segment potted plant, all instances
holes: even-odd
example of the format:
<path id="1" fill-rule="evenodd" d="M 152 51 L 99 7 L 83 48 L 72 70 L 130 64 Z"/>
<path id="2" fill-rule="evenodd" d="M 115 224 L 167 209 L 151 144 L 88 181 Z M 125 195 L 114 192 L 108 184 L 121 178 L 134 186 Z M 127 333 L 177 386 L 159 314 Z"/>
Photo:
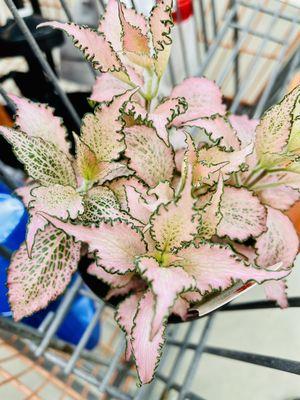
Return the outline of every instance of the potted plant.
<path id="1" fill-rule="evenodd" d="M 229 115 L 222 101 L 222 95 L 216 84 L 204 78 L 190 78 L 174 88 L 169 97 L 159 99 L 159 85 L 167 64 L 171 46 L 172 5 L 170 0 L 158 0 L 148 19 L 114 0 L 110 0 L 97 31 L 70 23 L 51 22 L 46 24 L 65 31 L 101 75 L 97 78 L 91 98 L 95 108 L 83 118 L 80 134 L 74 134 L 76 149 L 75 156 L 71 155 L 64 126 L 49 107 L 12 96 L 17 108 L 15 129 L 0 127 L 1 133 L 12 145 L 16 155 L 24 165 L 30 178 L 28 185 L 17 190 L 29 211 L 26 243 L 14 254 L 8 272 L 9 298 L 14 317 L 18 320 L 44 307 L 63 292 L 77 268 L 82 253 L 86 252 L 92 261 L 87 270 L 80 268 L 82 275 L 98 294 L 107 300 L 117 298 L 116 320 L 125 333 L 127 341 L 126 356 L 134 356 L 141 384 L 152 380 L 165 340 L 165 329 L 169 316 L 174 314 L 185 320 L 191 307 L 201 303 L 199 310 L 213 298 L 216 304 L 206 312 L 227 301 L 253 283 L 263 284 L 268 298 L 275 299 L 282 308 L 287 306 L 285 277 L 290 273 L 299 247 L 298 238 L 292 223 L 284 213 L 299 197 L 299 140 L 299 86 L 279 103 L 267 111 L 259 122 L 244 116 Z M 192 137 L 189 132 L 191 127 L 199 132 Z"/>

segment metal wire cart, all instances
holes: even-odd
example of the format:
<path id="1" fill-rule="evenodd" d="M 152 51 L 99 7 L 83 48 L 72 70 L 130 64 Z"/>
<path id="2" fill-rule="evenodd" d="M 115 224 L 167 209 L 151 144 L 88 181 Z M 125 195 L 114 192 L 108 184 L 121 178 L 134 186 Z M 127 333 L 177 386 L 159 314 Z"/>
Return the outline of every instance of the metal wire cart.
<path id="1" fill-rule="evenodd" d="M 206 343 L 213 332 L 220 314 L 235 315 L 228 329 L 234 329 L 234 324 L 242 324 L 236 316 L 254 309 L 256 314 L 277 306 L 271 301 L 255 301 L 233 303 L 204 319 L 179 325 L 169 325 L 166 350 L 154 380 L 151 384 L 142 388 L 137 388 L 134 369 L 123 360 L 124 340 L 113 319 L 113 310 L 92 294 L 77 276 L 62 298 L 57 308 L 49 313 L 37 327 L 13 322 L 10 318 L 0 317 L 0 334 L 4 342 L 28 355 L 33 366 L 33 359 L 47 371 L 46 379 L 55 374 L 55 382 L 65 381 L 69 390 L 63 390 L 59 384 L 53 399 L 96 399 L 101 398 L 127 400 L 132 399 L 202 399 L 202 393 L 195 389 L 195 379 L 201 378 L 201 358 L 207 354 L 217 356 L 211 358 L 211 363 L 218 363 L 221 358 L 236 360 L 293 374 L 300 375 L 300 357 L 296 352 L 293 360 L 238 350 L 212 346 Z M 299 44 L 300 30 L 300 5 L 298 1 L 260 0 L 195 0 L 179 2 L 179 6 L 175 8 L 174 44 L 167 76 L 163 85 L 166 90 L 184 78 L 192 75 L 205 76 L 216 81 L 221 87 L 231 111 L 235 113 L 246 113 L 255 118 L 284 94 L 296 79 L 299 84 L 300 52 Z M 64 90 L 66 86 L 57 71 L 51 49 L 61 45 L 63 39 L 59 33 L 48 48 L 33 32 L 26 17 L 18 9 L 17 0 L 0 0 L 0 15 L 4 20 L 4 9 L 19 30 L 28 52 L 20 55 L 31 61 L 27 74 L 34 73 L 36 83 L 40 76 L 40 88 L 36 87 L 35 98 L 45 102 L 50 101 L 61 106 L 72 130 L 80 125 L 81 103 Z M 79 293 L 94 302 L 93 315 L 75 346 L 55 335 Z M 73 20 L 70 5 L 66 0 L 48 1 L 31 0 L 31 5 L 37 18 Z M 14 376 L 4 372 L 2 354 L 0 350 L 0 390 L 8 382 L 17 382 L 22 398 L 41 399 L 45 383 L 41 382 L 31 394 L 22 382 L 22 374 L 26 374 L 26 368 Z M 7 96 L 12 78 L 24 96 L 28 96 L 28 88 L 21 78 L 21 73 L 9 72 L 0 77 L 0 93 L 4 104 L 11 112 L 13 107 Z M 0 167 L 2 179 L 14 186 L 19 175 L 8 173 L 4 153 L 1 149 Z M 102 337 L 99 345 L 94 350 L 87 350 L 86 346 L 98 324 L 101 323 Z M 105 0 L 93 0 L 95 8 L 100 16 L 105 6 Z M 0 42 L 0 63 L 11 56 Z M 300 297 L 292 297 L 289 301 L 291 307 L 300 307 Z M 1 247 L 1 255 L 9 259 L 10 253 Z M 132 1 L 132 7 L 142 7 L 144 2 Z M 93 81 L 93 73 L 88 67 L 86 72 Z M 152 5 L 152 0 L 146 0 L 147 7 Z M 225 377 L 228 371 L 225 367 L 222 373 Z M 180 3 L 189 3 L 184 7 L 180 7 Z M 279 309 L 271 312 L 280 314 Z M 279 323 L 278 330 L 284 329 Z M 34 54 L 34 61 L 29 55 Z"/>

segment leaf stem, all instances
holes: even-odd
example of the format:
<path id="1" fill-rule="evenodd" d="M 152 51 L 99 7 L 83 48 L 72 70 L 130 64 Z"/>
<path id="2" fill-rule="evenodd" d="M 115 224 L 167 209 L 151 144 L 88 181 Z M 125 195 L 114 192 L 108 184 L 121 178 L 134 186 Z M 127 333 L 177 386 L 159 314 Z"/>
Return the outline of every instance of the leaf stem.
<path id="1" fill-rule="evenodd" d="M 268 174 L 268 171 L 266 170 L 262 170 L 260 174 L 258 174 L 258 175 L 253 181 L 248 184 L 248 188 L 251 188 L 262 179 Z"/>
<path id="2" fill-rule="evenodd" d="M 251 179 L 261 168 L 259 165 L 257 165 L 248 176 L 244 182 L 243 184 L 246 186 Z"/>

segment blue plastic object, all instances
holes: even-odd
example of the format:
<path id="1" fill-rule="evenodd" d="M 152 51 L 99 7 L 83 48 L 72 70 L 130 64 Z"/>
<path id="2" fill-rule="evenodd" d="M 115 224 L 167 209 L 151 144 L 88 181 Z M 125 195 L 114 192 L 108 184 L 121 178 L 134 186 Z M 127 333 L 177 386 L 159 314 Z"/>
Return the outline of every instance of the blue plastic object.
<path id="1" fill-rule="evenodd" d="M 25 238 L 28 215 L 21 201 L 11 195 L 10 190 L 4 184 L 0 182 L 0 245 L 5 247 L 11 251 L 17 250 Z M 90 299 L 81 295 L 77 295 L 69 311 L 63 321 L 57 332 L 58 337 L 74 345 L 78 344 L 81 337 L 86 328 L 93 317 L 95 310 L 94 302 Z M 0 314 L 3 316 L 11 316 L 10 308 L 7 297 L 7 286 L 6 288 L 7 276 L 6 271 L 10 261 L 0 255 Z M 61 298 L 59 299 L 52 303 L 45 309 L 36 313 L 28 318 L 24 318 L 22 322 L 37 328 L 50 311 L 55 311 L 60 304 Z M 94 329 L 86 345 L 87 350 L 93 349 L 98 343 L 100 339 L 100 325 L 98 324 Z"/>
<path id="2" fill-rule="evenodd" d="M 72 306 L 63 321 L 56 334 L 59 338 L 75 345 L 78 343 L 83 333 L 93 316 L 95 311 L 95 306 L 92 300 L 82 295 L 78 295 L 73 302 Z M 33 327 L 37 328 L 50 311 L 55 311 L 59 305 L 61 300 L 59 299 L 52 303 L 44 310 L 38 312 L 33 315 L 22 320 L 25 323 Z M 100 325 L 98 324 L 93 331 L 86 345 L 86 349 L 90 350 L 96 347 L 100 338 Z"/>

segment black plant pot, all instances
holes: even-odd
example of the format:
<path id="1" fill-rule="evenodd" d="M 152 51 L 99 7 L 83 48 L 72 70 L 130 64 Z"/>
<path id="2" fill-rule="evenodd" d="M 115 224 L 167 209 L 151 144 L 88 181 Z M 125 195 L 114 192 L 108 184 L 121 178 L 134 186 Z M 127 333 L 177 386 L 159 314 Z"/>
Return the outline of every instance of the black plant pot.
<path id="1" fill-rule="evenodd" d="M 99 298 L 106 302 L 107 305 L 115 309 L 118 305 L 126 296 L 122 296 L 114 297 L 108 300 L 105 299 L 110 287 L 102 281 L 87 272 L 88 267 L 93 261 L 87 258 L 88 257 L 83 257 L 80 262 L 78 267 L 78 271 L 82 278 L 84 282 L 95 295 Z M 181 322 L 191 321 L 198 318 L 198 314 L 196 312 L 192 312 L 188 314 L 188 320 L 184 321 L 178 316 L 173 314 L 169 317 L 169 323 L 183 323 Z"/>

